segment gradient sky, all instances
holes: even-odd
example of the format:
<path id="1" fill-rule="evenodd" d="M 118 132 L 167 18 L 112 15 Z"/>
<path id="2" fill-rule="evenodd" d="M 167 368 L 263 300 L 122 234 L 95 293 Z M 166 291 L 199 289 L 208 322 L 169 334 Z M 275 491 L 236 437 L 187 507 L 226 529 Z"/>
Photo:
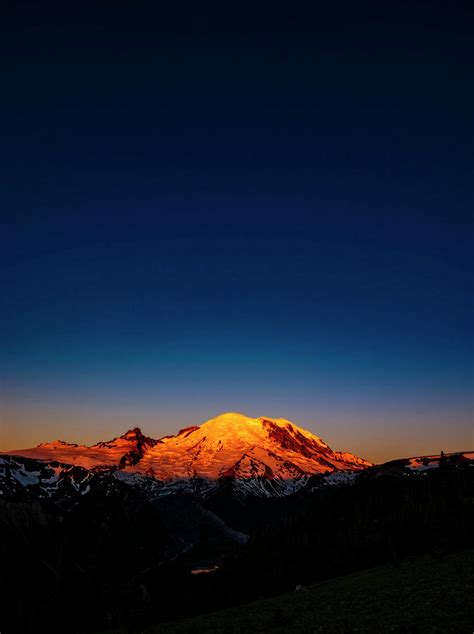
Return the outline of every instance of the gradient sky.
<path id="1" fill-rule="evenodd" d="M 227 411 L 287 418 L 323 437 L 335 449 L 350 450 L 375 461 L 420 453 L 473 449 L 473 248 L 474 158 L 473 9 L 466 3 L 415 2 L 337 3 L 337 11 L 285 14 L 165 13 L 153 3 L 115 3 L 114 10 L 99 2 L 34 6 L 19 2 L 2 11 L 0 52 L 2 61 L 0 205 L 3 211 L 0 281 L 4 303 L 0 315 L 2 398 L 0 449 L 5 450 L 55 439 L 90 443 L 115 437 L 136 424 L 154 438 Z"/>

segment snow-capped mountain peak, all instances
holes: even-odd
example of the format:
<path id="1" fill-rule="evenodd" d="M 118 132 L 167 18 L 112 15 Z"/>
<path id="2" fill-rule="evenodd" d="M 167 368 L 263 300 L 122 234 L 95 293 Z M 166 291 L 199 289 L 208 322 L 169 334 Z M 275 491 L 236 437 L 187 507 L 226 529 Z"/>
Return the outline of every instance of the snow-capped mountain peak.
<path id="1" fill-rule="evenodd" d="M 237 477 L 273 477 L 285 479 L 338 470 L 358 470 L 371 464 L 353 455 L 334 452 L 319 437 L 287 420 L 263 417 L 252 418 L 240 413 L 229 412 L 222 414 L 195 427 L 188 428 L 177 435 L 165 437 L 144 453 L 139 463 L 128 469 L 155 476 L 164 480 L 195 477 L 217 479 L 231 474 Z"/>
<path id="2" fill-rule="evenodd" d="M 112 468 L 154 477 L 160 480 L 190 479 L 195 477 L 212 480 L 229 477 L 244 479 L 253 478 L 277 479 L 281 480 L 298 479 L 314 474 L 358 470 L 368 467 L 370 463 L 349 453 L 334 452 L 321 438 L 285 419 L 264 417 L 252 418 L 241 413 L 227 412 L 200 424 L 181 429 L 175 436 L 166 436 L 156 440 L 144 435 L 138 427 L 132 428 L 122 435 L 109 441 L 99 442 L 91 446 L 78 445 L 60 441 L 40 444 L 37 448 L 11 451 L 10 454 L 77 465 L 88 468 Z"/>

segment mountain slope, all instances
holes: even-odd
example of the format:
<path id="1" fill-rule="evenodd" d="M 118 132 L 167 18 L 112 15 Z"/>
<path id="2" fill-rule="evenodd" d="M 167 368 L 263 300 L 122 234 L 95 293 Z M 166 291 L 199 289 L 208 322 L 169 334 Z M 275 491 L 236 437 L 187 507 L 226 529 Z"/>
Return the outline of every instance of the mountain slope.
<path id="1" fill-rule="evenodd" d="M 256 632 L 307 633 L 324 632 L 330 633 L 351 632 L 415 632 L 419 633 L 470 632 L 474 621 L 474 577 L 472 573 L 474 562 L 474 550 L 468 550 L 463 552 L 435 558 L 421 557 L 403 562 L 399 566 L 387 565 L 373 568 L 303 588 L 298 591 L 173 623 L 161 624 L 146 631 L 150 634 L 157 632 L 161 634 L 190 634 L 196 632 Z"/>

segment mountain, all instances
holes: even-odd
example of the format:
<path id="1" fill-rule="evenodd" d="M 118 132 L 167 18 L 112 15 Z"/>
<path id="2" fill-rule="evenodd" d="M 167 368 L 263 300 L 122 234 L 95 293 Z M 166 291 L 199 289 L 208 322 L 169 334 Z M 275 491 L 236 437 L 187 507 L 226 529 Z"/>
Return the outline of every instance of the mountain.
<path id="1" fill-rule="evenodd" d="M 133 470 L 152 475 L 161 480 L 198 477 L 213 480 L 225 477 L 242 479 L 257 478 L 291 480 L 318 473 L 330 473 L 334 471 L 355 471 L 369 467 L 370 463 L 349 453 L 334 452 L 325 442 L 313 434 L 284 419 L 260 418 L 250 418 L 242 414 L 226 413 L 211 419 L 199 426 L 183 429 L 177 435 L 162 438 L 145 453 Z"/>
<path id="2" fill-rule="evenodd" d="M 227 474 L 200 490 L 200 478 L 178 479 L 166 483 L 128 470 L 131 466 L 94 469 L 20 456 L 0 455 L 0 552 L 1 558 L 0 591 L 6 608 L 0 612 L 0 630 L 25 634 L 43 632 L 148 631 L 150 625 L 248 602 L 290 591 L 315 583 L 390 562 L 399 564 L 402 558 L 419 555 L 439 563 L 445 554 L 471 547 L 474 528 L 474 456 L 472 452 L 398 460 L 353 472 L 317 473 L 299 480 L 304 484 L 290 496 L 291 488 L 283 488 L 285 481 L 254 478 L 241 480 Z M 277 627 L 284 616 L 277 612 L 273 620 Z M 284 494 L 261 496 L 263 490 Z M 249 494 L 233 495 L 236 488 Z M 342 631 L 353 631 L 348 623 Z"/>
<path id="3" fill-rule="evenodd" d="M 416 554 L 427 556 L 464 549 L 471 545 L 474 524 L 473 501 L 474 456 L 473 452 L 406 458 L 375 466 L 348 453 L 335 452 L 320 438 L 286 420 L 224 414 L 197 426 L 182 429 L 177 435 L 153 440 L 136 428 L 115 439 L 88 447 L 58 441 L 0 455 L 0 592 L 6 607 L 0 613 L 0 630 L 25 634 L 43 632 L 145 631 L 150 625 L 244 603 L 335 577 Z"/>
<path id="4" fill-rule="evenodd" d="M 200 425 L 181 429 L 176 436 L 167 436 L 157 440 L 144 436 L 140 429 L 136 428 L 119 437 L 107 442 L 100 442 L 90 447 L 58 441 L 40 444 L 35 448 L 9 451 L 11 455 L 69 464 L 92 469 L 117 469 L 167 482 L 179 480 L 201 479 L 212 481 L 229 478 L 240 480 L 260 479 L 299 482 L 314 474 L 328 474 L 337 471 L 358 471 L 371 465 L 371 463 L 350 453 L 335 452 L 317 436 L 284 419 L 252 418 L 236 413 L 224 413 Z"/>

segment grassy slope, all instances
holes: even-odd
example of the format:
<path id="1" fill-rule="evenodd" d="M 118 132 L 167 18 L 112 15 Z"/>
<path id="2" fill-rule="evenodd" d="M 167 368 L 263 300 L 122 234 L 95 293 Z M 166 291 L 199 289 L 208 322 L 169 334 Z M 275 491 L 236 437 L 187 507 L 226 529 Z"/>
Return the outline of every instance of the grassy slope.
<path id="1" fill-rule="evenodd" d="M 474 633 L 474 550 L 435 559 L 427 558 L 406 561 L 398 566 L 383 566 L 311 586 L 302 591 L 268 599 L 175 623 L 161 625 L 148 631 L 159 634 L 215 632 L 230 634 L 238 634 L 264 632 L 326 633 L 367 632 L 430 633 L 439 632 Z"/>

